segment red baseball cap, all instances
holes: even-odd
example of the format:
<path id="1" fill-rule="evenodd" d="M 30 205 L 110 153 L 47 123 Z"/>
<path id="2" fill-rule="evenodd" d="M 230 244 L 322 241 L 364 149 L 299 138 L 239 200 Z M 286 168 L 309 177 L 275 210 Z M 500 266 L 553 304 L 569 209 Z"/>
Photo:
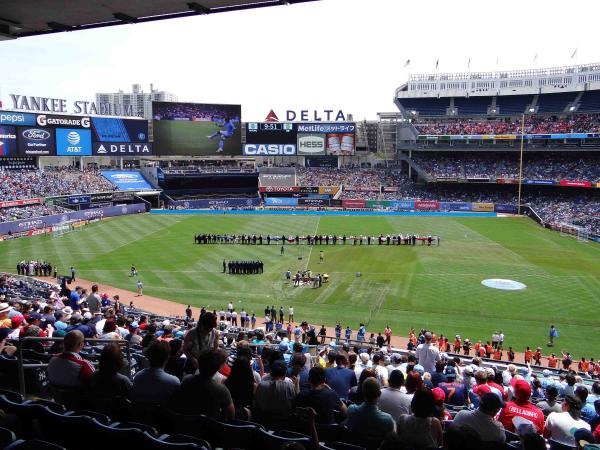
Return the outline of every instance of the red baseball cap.
<path id="1" fill-rule="evenodd" d="M 435 402 L 443 402 L 445 399 L 445 393 L 441 388 L 437 387 L 435 389 L 434 387 L 431 391 L 433 395 Z"/>
<path id="2" fill-rule="evenodd" d="M 523 380 L 517 380 L 514 384 L 513 388 L 514 390 L 516 400 L 528 400 L 531 396 L 531 385 L 527 381 Z"/>

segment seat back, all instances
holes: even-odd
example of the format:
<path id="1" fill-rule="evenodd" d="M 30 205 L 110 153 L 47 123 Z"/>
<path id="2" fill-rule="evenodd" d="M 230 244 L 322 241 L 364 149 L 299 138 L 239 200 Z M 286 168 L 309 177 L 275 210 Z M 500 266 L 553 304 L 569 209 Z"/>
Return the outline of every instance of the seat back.
<path id="1" fill-rule="evenodd" d="M 211 434 L 214 440 L 211 441 L 218 447 L 221 447 L 225 449 L 238 448 L 247 448 L 251 449 L 256 448 L 260 445 L 259 433 L 258 432 L 261 427 L 254 424 L 237 424 L 214 421 Z"/>
<path id="2" fill-rule="evenodd" d="M 165 440 L 158 439 L 145 432 L 144 431 L 143 441 L 139 444 L 141 448 L 152 450 L 200 450 L 204 448 L 193 442 L 169 442 Z"/>
<path id="3" fill-rule="evenodd" d="M 16 436 L 11 430 L 4 428 L 0 427 L 0 448 L 3 448 L 16 441 Z"/>
<path id="4" fill-rule="evenodd" d="M 556 441 L 552 439 L 549 439 L 548 442 L 550 450 L 574 450 L 577 448 L 575 447 L 569 446 Z"/>
<path id="5" fill-rule="evenodd" d="M 164 441 L 172 443 L 194 443 L 203 448 L 207 450 L 211 450 L 211 446 L 209 442 L 203 439 L 191 436 L 179 434 L 172 434 L 165 437 Z"/>
<path id="6" fill-rule="evenodd" d="M 23 441 L 24 440 L 16 441 L 10 445 L 3 450 L 67 450 L 66 448 L 44 440 L 34 439 L 33 440 Z"/>
<path id="7" fill-rule="evenodd" d="M 82 444 L 82 439 L 85 440 L 93 428 L 93 419 L 89 417 L 80 415 L 57 413 L 46 406 L 36 405 L 40 409 L 40 413 L 37 417 L 44 438 L 59 445 L 69 448 L 79 448 Z"/>
<path id="8" fill-rule="evenodd" d="M 261 444 L 263 449 L 268 450 L 280 450 L 283 445 L 289 443 L 294 443 L 302 445 L 306 450 L 310 449 L 311 442 L 309 438 L 304 436 L 305 437 L 298 438 L 279 436 L 276 434 L 270 434 L 266 431 L 261 429 L 258 431 Z"/>

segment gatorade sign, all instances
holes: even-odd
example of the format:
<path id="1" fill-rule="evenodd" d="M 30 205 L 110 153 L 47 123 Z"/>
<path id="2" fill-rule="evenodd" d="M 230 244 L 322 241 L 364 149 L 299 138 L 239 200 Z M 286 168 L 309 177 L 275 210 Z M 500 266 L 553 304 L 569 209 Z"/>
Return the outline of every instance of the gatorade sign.
<path id="1" fill-rule="evenodd" d="M 311 156 L 320 155 L 326 155 L 326 134 L 298 134 L 298 142 L 297 151 L 298 155 L 307 155 Z"/>

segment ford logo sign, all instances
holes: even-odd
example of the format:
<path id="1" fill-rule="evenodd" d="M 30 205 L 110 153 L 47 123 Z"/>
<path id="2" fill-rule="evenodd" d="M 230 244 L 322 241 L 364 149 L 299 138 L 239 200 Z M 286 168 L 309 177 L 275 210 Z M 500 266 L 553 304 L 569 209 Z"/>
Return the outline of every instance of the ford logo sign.
<path id="1" fill-rule="evenodd" d="M 22 136 L 26 139 L 39 141 L 46 140 L 50 138 L 50 134 L 48 131 L 39 129 L 27 129 L 22 132 Z"/>

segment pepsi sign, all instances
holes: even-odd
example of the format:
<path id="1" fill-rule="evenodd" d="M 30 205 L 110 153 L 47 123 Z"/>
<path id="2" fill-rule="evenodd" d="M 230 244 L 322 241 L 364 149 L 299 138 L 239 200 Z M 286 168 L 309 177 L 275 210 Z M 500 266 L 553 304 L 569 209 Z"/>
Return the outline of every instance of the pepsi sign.
<path id="1" fill-rule="evenodd" d="M 18 127 L 18 150 L 21 155 L 55 155 L 55 138 L 54 129 L 46 128 L 40 128 L 36 127 L 28 128 Z"/>

